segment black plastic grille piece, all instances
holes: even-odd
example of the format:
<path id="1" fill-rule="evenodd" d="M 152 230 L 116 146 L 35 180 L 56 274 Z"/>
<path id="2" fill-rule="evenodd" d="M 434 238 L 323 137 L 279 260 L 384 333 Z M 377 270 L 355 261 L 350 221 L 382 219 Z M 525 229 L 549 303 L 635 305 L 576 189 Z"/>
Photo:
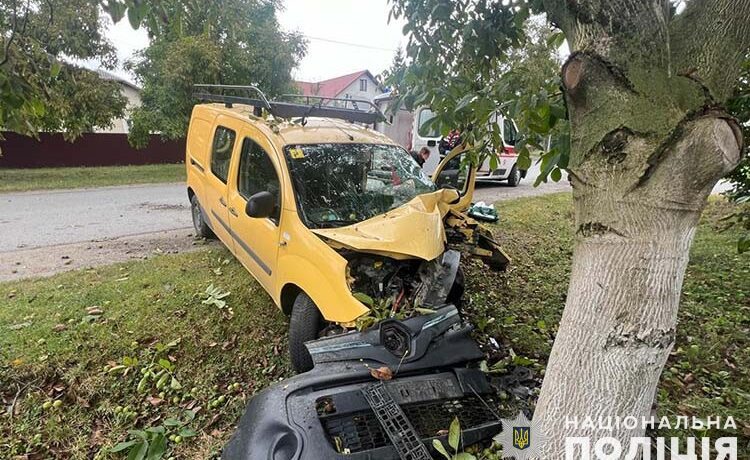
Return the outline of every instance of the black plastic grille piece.
<path id="1" fill-rule="evenodd" d="M 431 401 L 401 405 L 401 408 L 421 439 L 436 437 L 441 430 L 448 430 L 454 417 L 458 416 L 462 429 L 466 430 L 497 421 L 496 417 L 487 406 L 493 407 L 494 403 L 492 399 L 485 397 L 486 406 L 477 396 L 469 396 L 461 398 Z M 346 448 L 351 454 L 390 445 L 389 439 L 372 410 L 368 410 L 344 415 L 321 416 L 320 420 L 333 446 L 342 452 Z"/>
<path id="2" fill-rule="evenodd" d="M 382 381 L 366 387 L 361 390 L 384 431 L 396 449 L 401 460 L 432 460 L 429 452 L 421 442 L 420 438 L 401 408 L 394 400 Z"/>

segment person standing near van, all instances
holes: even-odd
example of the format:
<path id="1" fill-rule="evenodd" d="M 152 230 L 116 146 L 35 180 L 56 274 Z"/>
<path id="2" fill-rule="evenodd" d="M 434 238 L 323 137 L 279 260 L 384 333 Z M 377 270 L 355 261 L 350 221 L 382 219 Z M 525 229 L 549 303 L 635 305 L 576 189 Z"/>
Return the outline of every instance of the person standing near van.
<path id="1" fill-rule="evenodd" d="M 430 151 L 428 147 L 422 147 L 419 152 L 413 152 L 415 151 L 410 152 L 415 161 L 417 162 L 420 167 L 424 167 L 425 162 L 426 162 L 430 155 Z"/>
<path id="2" fill-rule="evenodd" d="M 449 132 L 447 136 L 443 137 L 439 143 L 438 148 L 442 159 L 443 155 L 444 156 L 452 150 L 462 142 L 460 131 L 454 129 Z"/>

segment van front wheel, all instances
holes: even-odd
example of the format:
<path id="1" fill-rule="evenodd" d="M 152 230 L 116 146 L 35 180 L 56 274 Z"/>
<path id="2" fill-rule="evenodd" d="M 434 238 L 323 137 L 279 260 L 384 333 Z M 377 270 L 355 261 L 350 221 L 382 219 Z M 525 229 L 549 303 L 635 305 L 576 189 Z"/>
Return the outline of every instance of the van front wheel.
<path id="1" fill-rule="evenodd" d="M 313 368 L 313 362 L 310 354 L 305 346 L 305 342 L 317 339 L 323 324 L 323 318 L 318 308 L 309 296 L 301 291 L 297 296 L 293 304 L 290 321 L 289 336 L 289 342 L 290 358 L 293 369 L 298 373 L 307 372 Z"/>

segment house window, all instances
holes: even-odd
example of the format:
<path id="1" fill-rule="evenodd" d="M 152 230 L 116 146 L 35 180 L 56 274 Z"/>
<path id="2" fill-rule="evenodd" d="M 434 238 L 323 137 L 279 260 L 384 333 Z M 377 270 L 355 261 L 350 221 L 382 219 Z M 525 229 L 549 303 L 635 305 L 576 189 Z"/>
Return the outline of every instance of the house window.
<path id="1" fill-rule="evenodd" d="M 365 92 L 367 91 L 367 79 L 361 79 L 359 80 L 360 84 L 360 91 Z"/>

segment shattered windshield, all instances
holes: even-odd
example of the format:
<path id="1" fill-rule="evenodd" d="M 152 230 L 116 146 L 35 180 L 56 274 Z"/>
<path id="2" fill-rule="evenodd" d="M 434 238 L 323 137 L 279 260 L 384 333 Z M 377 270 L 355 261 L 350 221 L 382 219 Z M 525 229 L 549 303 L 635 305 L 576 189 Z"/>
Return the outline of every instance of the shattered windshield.
<path id="1" fill-rule="evenodd" d="M 399 146 L 370 144 L 309 144 L 286 146 L 285 151 L 301 216 L 306 225 L 311 228 L 325 228 L 349 225 L 365 220 L 400 206 L 418 195 L 435 191 L 436 187 L 408 153 Z"/>

